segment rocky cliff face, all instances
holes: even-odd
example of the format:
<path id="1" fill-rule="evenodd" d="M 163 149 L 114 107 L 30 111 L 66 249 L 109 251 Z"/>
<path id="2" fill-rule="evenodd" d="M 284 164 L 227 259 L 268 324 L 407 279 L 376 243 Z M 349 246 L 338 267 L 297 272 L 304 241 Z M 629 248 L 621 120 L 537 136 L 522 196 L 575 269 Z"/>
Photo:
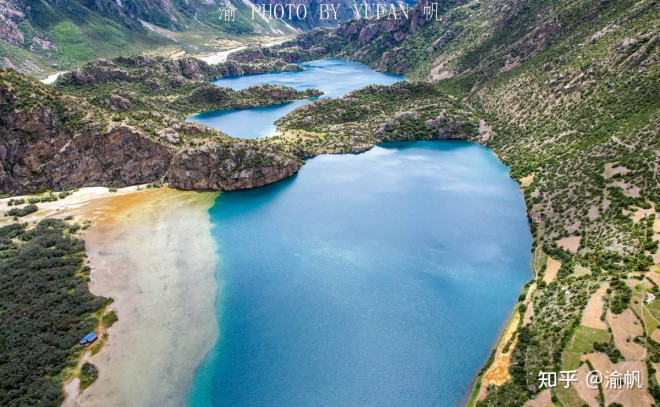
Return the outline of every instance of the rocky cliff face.
<path id="1" fill-rule="evenodd" d="M 257 53 L 260 48 L 256 48 L 257 54 L 247 57 L 241 54 L 224 63 L 212 65 L 195 58 L 183 58 L 174 60 L 161 57 L 140 56 L 124 57 L 119 57 L 113 60 L 98 60 L 77 68 L 59 77 L 57 84 L 62 86 L 71 85 L 92 86 L 100 83 L 115 82 L 127 82 L 132 83 L 148 81 L 158 81 L 165 77 L 169 80 L 169 87 L 173 88 L 182 87 L 186 81 L 209 81 L 228 76 L 238 76 L 248 74 L 256 74 L 286 70 L 301 70 L 300 66 L 290 64 L 280 58 L 267 58 Z"/>
<path id="2" fill-rule="evenodd" d="M 25 15 L 22 9 L 22 5 L 15 0 L 7 0 L 0 3 L 0 38 L 16 46 L 22 46 L 24 43 L 24 35 L 17 25 L 23 20 Z"/>
<path id="3" fill-rule="evenodd" d="M 303 162 L 272 145 L 256 142 L 231 139 L 215 131 L 190 124 L 183 125 L 175 121 L 152 134 L 128 124 L 108 124 L 103 111 L 83 100 L 64 95 L 30 80 L 14 71 L 0 71 L 0 194 L 25 194 L 48 189 L 59 190 L 79 187 L 108 185 L 117 187 L 161 181 L 182 189 L 201 189 L 232 190 L 262 186 L 290 176 L 300 168 Z M 195 137 L 199 144 L 183 143 L 183 137 Z"/>
<path id="4" fill-rule="evenodd" d="M 28 120 L 40 128 L 25 129 L 18 126 L 12 131 L 3 134 L 0 143 L 0 190 L 4 193 L 17 194 L 49 189 L 59 190 L 85 186 L 111 185 L 124 186 L 150 182 L 159 179 L 166 173 L 172 154 L 165 146 L 149 139 L 137 132 L 125 127 L 116 127 L 108 131 L 101 131 L 92 128 L 79 134 L 71 135 L 65 133 L 53 132 L 51 137 L 44 139 L 42 131 L 49 131 L 49 124 L 39 119 L 50 120 L 50 112 L 44 111 L 42 117 L 25 117 L 20 115 L 9 118 L 22 122 Z"/>
<path id="5" fill-rule="evenodd" d="M 442 18 L 443 10 L 465 4 L 465 0 L 451 0 L 438 4 L 429 0 L 423 0 L 408 11 L 407 17 L 400 13 L 396 17 L 391 16 L 378 19 L 356 19 L 345 22 L 333 30 L 321 28 L 304 33 L 292 40 L 275 47 L 262 51 L 274 58 L 282 58 L 288 61 L 298 61 L 333 56 L 364 62 L 373 68 L 399 74 L 407 72 L 416 65 L 416 59 L 407 58 L 407 49 L 411 48 L 407 41 L 426 26 L 433 26 L 441 24 L 435 17 Z M 425 38 L 421 41 L 417 41 L 413 46 L 417 47 L 433 41 Z M 439 7 L 436 13 L 431 13 L 429 7 Z"/>
<path id="6" fill-rule="evenodd" d="M 301 168 L 303 162 L 292 157 L 284 156 L 273 148 L 251 149 L 245 144 L 240 143 L 230 147 L 220 146 L 207 146 L 191 151 L 187 151 L 174 158 L 168 176 L 170 186 L 187 190 L 233 190 L 254 188 L 269 184 L 291 176 Z"/>
<path id="7" fill-rule="evenodd" d="M 31 109 L 26 109 L 20 105 L 26 101 L 21 96 L 4 87 L 0 92 L 0 188 L 3 193 L 25 193 L 46 189 L 63 189 L 83 186 L 102 185 L 122 186 L 153 181 L 164 176 L 172 158 L 172 153 L 166 146 L 148 138 L 139 132 L 124 126 L 106 127 L 99 123 L 81 120 L 80 111 L 59 106 L 42 104 Z"/>

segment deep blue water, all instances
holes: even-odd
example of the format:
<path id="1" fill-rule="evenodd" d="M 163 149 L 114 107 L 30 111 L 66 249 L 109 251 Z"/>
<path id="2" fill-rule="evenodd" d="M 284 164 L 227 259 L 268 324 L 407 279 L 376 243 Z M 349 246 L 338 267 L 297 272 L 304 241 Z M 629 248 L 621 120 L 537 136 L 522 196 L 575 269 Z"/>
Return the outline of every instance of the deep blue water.
<path id="1" fill-rule="evenodd" d="M 325 59 L 298 64 L 305 67 L 305 71 L 289 72 L 280 72 L 256 75 L 223 78 L 213 82 L 219 86 L 240 90 L 248 87 L 266 83 L 289 86 L 299 90 L 315 88 L 325 93 L 319 98 L 340 97 L 353 90 L 358 89 L 370 84 L 389 85 L 406 79 L 401 76 L 373 71 L 365 65 L 358 63 L 335 59 Z M 297 108 L 317 98 L 289 102 L 284 104 L 251 109 L 235 110 L 221 110 L 202 113 L 191 117 L 188 121 L 199 123 L 218 129 L 233 137 L 242 138 L 260 138 L 275 135 L 276 126 L 272 123 Z"/>
<path id="2" fill-rule="evenodd" d="M 491 151 L 479 145 L 458 141 L 386 143 L 360 155 L 325 155 L 310 159 L 296 176 L 264 188 L 220 194 L 210 212 L 220 262 L 216 272 L 219 288 L 217 314 L 220 331 L 218 342 L 196 374 L 188 401 L 191 406 L 271 407 L 326 406 L 457 406 L 463 402 L 477 371 L 485 361 L 525 281 L 531 277 L 531 239 L 521 191 Z M 295 73 L 264 75 L 260 78 L 277 78 L 300 89 L 330 80 L 321 68 Z M 252 110 L 251 120 L 239 124 L 247 131 L 273 121 L 271 113 Z M 328 69 L 355 67 L 363 78 L 370 78 L 362 65 L 332 60 Z M 231 115 L 219 116 L 220 129 Z M 244 80 L 255 83 L 264 79 L 249 77 Z M 308 77 L 312 71 L 320 78 Z"/>
<path id="3" fill-rule="evenodd" d="M 505 168 L 487 148 L 465 142 L 387 143 L 361 155 L 322 156 L 310 159 L 297 176 L 265 188 L 221 194 L 210 212 L 221 261 L 217 273 L 220 291 L 217 309 L 221 333 L 219 341 L 195 377 L 190 406 L 459 406 L 480 366 L 486 361 L 492 346 L 525 281 L 530 278 L 531 240 L 521 193 Z"/>

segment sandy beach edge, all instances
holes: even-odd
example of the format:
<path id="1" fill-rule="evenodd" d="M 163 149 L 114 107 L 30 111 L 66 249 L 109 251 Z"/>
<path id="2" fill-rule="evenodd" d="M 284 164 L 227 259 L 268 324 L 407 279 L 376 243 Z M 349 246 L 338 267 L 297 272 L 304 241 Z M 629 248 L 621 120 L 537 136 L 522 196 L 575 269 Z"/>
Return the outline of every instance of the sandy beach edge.
<path id="1" fill-rule="evenodd" d="M 94 294 L 112 297 L 119 321 L 110 328 L 109 337 L 100 352 L 89 359 L 100 371 L 98 380 L 85 391 L 76 397 L 72 406 L 158 405 L 183 405 L 192 383 L 194 373 L 216 341 L 219 331 L 215 314 L 215 302 L 218 290 L 214 274 L 218 263 L 215 244 L 211 236 L 209 209 L 218 193 L 185 191 L 162 188 L 101 200 L 82 207 L 82 211 L 88 210 L 94 223 L 85 240 L 92 270 L 90 289 Z"/>
<path id="2" fill-rule="evenodd" d="M 39 205 L 39 211 L 21 220 L 31 222 L 50 217 L 63 218 L 71 215 L 76 222 L 92 221 L 83 236 L 91 270 L 90 292 L 115 299 L 109 308 L 115 311 L 120 319 L 101 336 L 102 346 L 98 353 L 84 352 L 80 362 L 89 361 L 99 369 L 98 379 L 81 393 L 77 377 L 64 382 L 65 406 L 184 405 L 196 370 L 216 341 L 219 333 L 215 304 L 218 291 L 215 275 L 218 262 L 216 246 L 212 238 L 209 210 L 219 193 L 174 190 L 166 187 L 151 189 L 134 186 L 112 192 L 105 188 L 82 188 L 64 199 Z"/>

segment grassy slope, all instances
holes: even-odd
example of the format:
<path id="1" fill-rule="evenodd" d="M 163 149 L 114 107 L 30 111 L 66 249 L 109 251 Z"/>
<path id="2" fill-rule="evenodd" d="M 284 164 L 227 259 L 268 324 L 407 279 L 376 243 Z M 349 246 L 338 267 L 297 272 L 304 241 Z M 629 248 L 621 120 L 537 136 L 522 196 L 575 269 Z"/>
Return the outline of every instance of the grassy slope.
<path id="1" fill-rule="evenodd" d="M 35 44 L 33 53 L 43 58 L 52 60 L 58 64 L 58 68 L 68 68 L 80 62 L 85 60 L 131 54 L 146 50 L 171 45 L 171 41 L 145 30 L 138 30 L 134 27 L 127 26 L 104 16 L 94 12 L 75 1 L 66 1 L 58 6 L 42 0 L 31 2 L 30 18 L 19 25 L 26 39 L 26 47 L 32 45 L 32 37 L 46 38 L 58 45 L 56 50 L 44 50 Z"/>
<path id="2" fill-rule="evenodd" d="M 94 3 L 77 0 L 63 0 L 57 4 L 44 0 L 26 1 L 30 8 L 26 18 L 17 25 L 26 40 L 22 48 L 0 40 L 0 59 L 6 58 L 22 72 L 42 75 L 48 72 L 69 69 L 89 60 L 147 53 L 167 54 L 182 50 L 190 54 L 204 53 L 233 46 L 239 41 L 252 40 L 260 36 L 271 36 L 290 35 L 294 31 L 278 22 L 269 23 L 259 18 L 252 20 L 250 9 L 242 3 L 237 5 L 236 19 L 232 22 L 221 21 L 217 4 L 206 5 L 201 2 L 191 5 L 187 2 L 175 2 L 168 12 L 136 2 L 134 9 L 138 11 L 136 16 L 126 10 L 118 8 L 114 0 L 100 1 L 103 11 L 98 11 Z M 142 26 L 139 19 L 146 20 L 165 35 L 158 34 Z M 52 43 L 54 47 L 43 47 L 32 41 L 35 37 Z M 23 63 L 27 58 L 34 63 Z"/>

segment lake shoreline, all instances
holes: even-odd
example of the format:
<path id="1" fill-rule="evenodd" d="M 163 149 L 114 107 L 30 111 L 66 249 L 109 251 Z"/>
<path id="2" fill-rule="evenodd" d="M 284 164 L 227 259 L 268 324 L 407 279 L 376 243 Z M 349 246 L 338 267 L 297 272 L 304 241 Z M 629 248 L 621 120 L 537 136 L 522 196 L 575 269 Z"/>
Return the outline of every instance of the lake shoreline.
<path id="1" fill-rule="evenodd" d="M 147 189 L 128 187 L 111 194 L 107 188 L 84 188 L 63 199 L 43 205 L 33 219 L 72 216 L 77 222 L 92 221 L 91 226 L 83 234 L 91 270 L 90 292 L 115 299 L 109 308 L 117 313 L 119 320 L 107 330 L 108 336 L 99 338 L 103 345 L 98 353 L 85 352 L 80 360 L 93 363 L 99 370 L 98 380 L 79 394 L 78 378 L 72 377 L 63 384 L 66 397 L 63 406 L 130 405 L 183 405 L 191 384 L 192 376 L 215 341 L 219 332 L 215 316 L 215 302 L 218 290 L 214 276 L 218 261 L 216 248 L 210 233 L 209 209 L 214 203 L 217 192 L 180 191 L 168 188 Z"/>
<path id="2" fill-rule="evenodd" d="M 151 233 L 165 233 L 174 231 L 199 239 L 202 233 L 191 233 L 197 228 L 175 227 L 165 219 L 176 212 L 176 208 L 184 202 L 193 203 L 186 212 L 192 220 L 187 226 L 198 225 L 200 231 L 211 227 L 207 210 L 212 206 L 216 192 L 199 192 L 174 190 L 166 187 L 147 191 L 135 186 L 120 189 L 112 194 L 105 187 L 83 188 L 63 200 L 40 205 L 39 217 L 61 217 L 73 215 L 81 220 L 88 219 L 93 221 L 93 226 L 86 232 L 85 239 L 92 269 L 90 289 L 94 294 L 115 298 L 115 302 L 109 307 L 118 312 L 119 320 L 109 331 L 110 335 L 99 354 L 84 358 L 99 367 L 99 380 L 74 399 L 67 398 L 63 406 L 122 405 L 116 385 L 111 384 L 122 377 L 121 366 L 118 371 L 111 361 L 119 353 L 133 352 L 131 340 L 126 339 L 135 328 L 140 329 L 140 322 L 126 317 L 126 313 L 135 303 L 121 297 L 134 286 L 114 287 L 107 280 L 113 276 L 111 268 L 100 259 L 109 255 L 101 253 L 124 233 L 134 231 L 136 226 L 153 228 Z M 189 365 L 190 377 L 183 380 L 187 383 L 177 385 L 171 388 L 190 389 L 192 376 L 197 368 L 202 365 L 205 353 L 213 347 L 214 339 L 207 343 L 204 351 L 199 353 L 195 363 Z M 214 275 L 217 263 L 216 249 L 208 246 L 206 250 L 198 250 L 196 257 L 214 257 L 214 266 L 206 268 L 211 284 L 217 284 Z M 475 372 L 473 380 L 465 391 L 463 402 L 470 400 L 470 396 L 478 387 L 479 369 Z M 144 397 L 164 392 L 162 388 L 154 386 L 151 393 L 148 388 L 138 386 Z M 503 320 L 503 327 L 492 346 L 496 349 L 510 317 Z M 77 393 L 77 384 L 72 387 L 70 379 L 65 385 L 67 393 Z M 161 213 L 158 221 L 147 213 L 146 207 Z M 183 329 L 162 329 L 162 323 L 160 332 L 181 333 Z M 205 313 L 205 322 L 215 323 L 216 317 Z M 178 401 L 185 400 L 188 390 L 180 390 Z M 217 289 L 213 289 L 211 307 L 213 308 Z M 115 260 L 114 267 L 121 267 L 122 260 Z M 140 246 L 134 246 L 134 253 L 141 252 Z M 139 270 L 141 265 L 136 265 L 128 270 Z M 397 142 L 384 142 L 377 145 L 390 145 Z M 107 230 L 115 235 L 108 240 Z M 180 203 L 173 208 L 169 205 L 176 201 Z M 206 234 L 213 246 L 210 231 Z M 168 250 L 162 243 L 159 250 Z M 168 405 L 163 398 L 158 402 Z M 136 222 L 135 211 L 140 212 Z M 150 358 L 141 360 L 147 364 Z M 213 335 L 217 335 L 217 325 Z"/>
<path id="3" fill-rule="evenodd" d="M 114 387 L 109 385 L 104 385 L 103 382 L 105 380 L 109 381 L 116 380 L 111 378 L 112 374 L 104 376 L 103 370 L 104 371 L 112 370 L 109 367 L 109 361 L 114 351 L 124 347 L 123 352 L 131 352 L 126 350 L 126 348 L 130 349 L 131 344 L 121 343 L 121 340 L 113 341 L 113 337 L 121 336 L 121 334 L 117 335 L 116 334 L 110 336 L 108 343 L 100 353 L 92 358 L 92 362 L 99 366 L 101 371 L 98 382 L 87 390 L 83 396 L 77 398 L 74 405 L 94 405 L 99 403 L 101 399 L 104 403 L 113 396 L 107 393 L 104 395 L 97 389 L 101 387 Z M 92 282 L 90 285 L 90 289 L 96 294 L 114 297 L 117 295 L 108 294 L 117 288 L 112 287 L 106 280 L 105 284 L 96 279 L 98 278 L 102 278 L 103 273 L 108 274 L 108 270 L 103 270 L 104 266 L 107 269 L 107 265 L 104 265 L 101 261 L 103 257 L 108 257 L 107 253 L 104 253 L 107 242 L 105 240 L 107 236 L 104 236 L 102 240 L 97 241 L 95 247 L 94 236 L 97 231 L 107 227 L 108 226 L 103 224 L 107 222 L 107 220 L 101 220 L 92 228 L 88 234 L 89 236 L 85 238 L 86 242 L 91 242 L 90 251 L 91 265 L 93 269 L 92 276 Z M 136 320 L 128 321 L 122 315 L 121 309 L 131 305 L 130 301 L 123 301 L 120 299 L 110 308 L 116 308 L 119 312 L 120 322 L 117 323 L 117 326 L 112 328 L 111 333 L 117 332 L 120 327 L 130 325 L 139 329 L 140 325 Z M 125 224 L 120 227 L 121 232 L 117 232 L 114 239 L 110 239 L 111 241 L 120 239 L 123 233 L 130 233 L 136 231 Z M 142 220 L 146 225 L 159 233 L 163 230 L 154 225 L 156 221 L 153 217 L 148 220 Z M 92 218 L 97 217 L 98 219 L 98 208 L 94 206 L 89 206 L 87 216 Z M 161 327 L 161 332 L 166 332 L 176 336 L 178 329 L 166 328 Z M 115 259 L 115 267 L 120 267 L 127 262 L 119 260 Z M 372 149 L 374 145 L 363 148 L 359 153 L 364 153 Z M 146 201 L 156 202 L 157 199 L 152 198 L 150 199 L 144 199 L 143 204 L 151 204 Z M 470 393 L 470 389 L 474 387 L 475 382 L 474 380 L 466 391 L 466 395 Z M 122 221 L 125 223 L 131 221 L 128 217 L 124 217 Z M 139 259 L 138 263 L 143 264 L 144 259 Z M 121 201 L 132 198 L 122 198 L 117 201 Z M 161 242 L 160 248 L 162 251 L 164 246 Z M 501 337 L 501 332 L 498 332 L 497 338 Z M 126 397 L 123 401 L 130 399 L 134 397 Z M 167 207 L 161 207 L 162 210 L 167 210 Z M 188 192 L 183 192 L 179 191 L 180 194 L 185 194 Z M 195 240 L 198 236 L 191 235 Z M 388 142 L 384 142 L 381 144 L 391 144 Z M 208 112 L 200 112 L 197 114 L 206 113 L 210 113 Z M 215 321 L 214 317 L 209 320 Z M 148 357 L 145 361 L 151 360 Z M 127 285 L 124 289 L 129 289 Z M 201 360 L 197 365 L 201 365 Z M 118 206 L 123 206 L 123 204 L 119 204 Z M 253 76 L 261 76 L 259 75 L 250 75 Z M 475 143 L 479 144 L 483 145 L 483 143 Z M 135 250 L 135 252 L 139 252 L 139 250 Z M 214 254 L 217 251 L 213 250 Z M 476 372 L 475 376 L 479 374 Z M 284 179 L 290 178 L 289 176 Z M 115 233 L 115 231 L 110 232 Z"/>
<path id="4" fill-rule="evenodd" d="M 79 405 L 125 405 L 136 402 L 140 405 L 182 405 L 187 395 L 193 374 L 215 341 L 219 331 L 215 316 L 215 301 L 218 292 L 214 276 L 218 261 L 214 244 L 211 238 L 208 210 L 213 204 L 216 193 L 206 192 L 186 192 L 164 188 L 102 202 L 109 208 L 105 218 L 99 220 L 86 239 L 92 270 L 90 289 L 93 293 L 113 297 L 119 320 L 110 330 L 110 340 L 99 353 L 90 359 L 100 370 L 99 379 L 77 399 Z M 97 203 L 88 209 L 98 211 Z M 122 265 L 128 264 L 132 266 L 125 269 Z"/>
<path id="5" fill-rule="evenodd" d="M 231 392 L 230 388 L 244 389 L 241 378 L 248 374 L 240 366 L 251 366 L 249 377 L 262 377 L 265 387 L 277 405 L 293 399 L 293 391 L 297 400 L 305 400 L 311 390 L 286 387 L 286 383 L 300 383 L 295 376 L 271 383 L 272 373 L 259 367 L 275 366 L 278 371 L 296 372 L 298 370 L 313 376 L 317 374 L 328 381 L 324 389 L 337 389 L 327 395 L 324 390 L 320 392 L 328 397 L 325 404 L 319 401 L 319 405 L 331 405 L 338 400 L 352 400 L 350 393 L 343 393 L 337 390 L 346 388 L 337 384 L 353 375 L 341 369 L 332 370 L 337 377 L 327 378 L 310 365 L 287 365 L 287 361 L 296 360 L 295 355 L 290 355 L 281 349 L 289 346 L 305 353 L 311 359 L 320 358 L 335 367 L 333 357 L 327 360 L 315 355 L 339 355 L 340 344 L 356 332 L 349 330 L 346 332 L 342 331 L 345 326 L 340 324 L 334 332 L 344 332 L 331 338 L 327 334 L 319 334 L 315 329 L 311 333 L 301 327 L 314 325 L 315 316 L 301 311 L 300 318 L 296 318 L 294 323 L 289 318 L 291 315 L 298 315 L 297 308 L 292 305 L 296 314 L 286 313 L 287 302 L 277 296 L 282 289 L 286 293 L 285 298 L 290 298 L 289 292 L 293 287 L 299 287 L 294 291 L 307 293 L 300 297 L 307 299 L 324 299 L 326 296 L 314 293 L 316 288 L 330 285 L 336 288 L 353 285 L 355 278 L 372 280 L 373 278 L 388 286 L 391 282 L 393 287 L 411 287 L 411 280 L 416 282 L 416 273 L 401 273 L 406 267 L 412 267 L 414 270 L 426 270 L 429 267 L 439 267 L 436 274 L 429 271 L 427 276 L 438 283 L 452 281 L 451 288 L 460 284 L 468 284 L 472 290 L 459 290 L 470 298 L 474 297 L 483 300 L 483 294 L 489 294 L 490 288 L 485 288 L 478 284 L 476 287 L 465 280 L 471 277 L 464 273 L 455 274 L 449 270 L 459 270 L 451 259 L 447 265 L 442 261 L 436 266 L 430 266 L 429 263 L 411 265 L 409 258 L 403 259 L 393 256 L 388 258 L 387 265 L 378 263 L 379 266 L 365 270 L 365 273 L 355 277 L 336 270 L 350 270 L 352 264 L 362 264 L 367 258 L 375 261 L 380 257 L 370 252 L 373 247 L 366 248 L 367 251 L 362 253 L 357 245 L 348 244 L 351 248 L 351 255 L 335 257 L 334 253 L 344 253 L 343 243 L 350 242 L 350 238 L 339 230 L 346 230 L 344 227 L 339 229 L 334 221 L 331 226 L 316 222 L 324 218 L 313 215 L 314 211 L 308 213 L 302 207 L 293 211 L 303 218 L 298 219 L 298 223 L 281 221 L 289 217 L 280 215 L 275 208 L 286 208 L 285 210 L 292 210 L 299 198 L 294 198 L 296 191 L 305 196 L 314 196 L 323 201 L 323 198 L 314 194 L 319 193 L 318 185 L 316 188 L 312 184 L 322 178 L 321 172 L 337 182 L 343 183 L 341 180 L 349 180 L 354 183 L 360 178 L 344 174 L 338 168 L 345 168 L 351 175 L 368 173 L 374 168 L 372 165 L 385 160 L 386 174 L 377 172 L 389 180 L 394 174 L 403 174 L 390 166 L 395 163 L 397 166 L 407 163 L 428 163 L 421 166 L 418 174 L 426 183 L 431 175 L 426 165 L 441 165 L 433 174 L 446 174 L 446 160 L 433 160 L 427 154 L 426 161 L 420 161 L 423 151 L 435 151 L 438 148 L 453 156 L 460 152 L 461 158 L 452 172 L 459 174 L 465 163 L 474 163 L 475 153 L 484 159 L 485 168 L 497 171 L 492 180 L 508 185 L 507 190 L 512 192 L 511 198 L 505 198 L 505 202 L 512 199 L 518 204 L 519 186 L 509 176 L 502 163 L 495 164 L 493 155 L 485 152 L 486 148 L 469 141 L 451 142 L 445 141 L 440 144 L 423 140 L 421 142 L 386 142 L 381 144 L 378 147 L 362 154 L 322 155 L 315 158 L 313 163 L 307 162 L 306 171 L 302 172 L 296 180 L 279 186 L 266 187 L 266 189 L 227 194 L 223 198 L 222 205 L 218 205 L 211 214 L 214 220 L 222 219 L 222 229 L 218 236 L 223 253 L 222 279 L 227 282 L 225 294 L 223 294 L 222 329 L 225 334 L 221 346 L 224 352 L 219 353 L 218 347 L 210 355 L 222 355 L 207 361 L 198 374 L 191 398 L 193 405 L 211 405 L 213 399 L 226 399 L 239 406 L 243 402 L 247 404 L 259 403 L 259 392 Z M 424 342 L 423 337 L 438 337 L 439 334 L 455 335 L 462 338 L 452 343 L 465 343 L 465 339 L 475 340 L 480 346 L 474 349 L 483 354 L 483 358 L 476 361 L 469 357 L 469 367 L 460 368 L 460 375 L 465 378 L 465 386 L 460 385 L 460 390 L 455 385 L 452 390 L 444 387 L 446 384 L 438 383 L 451 398 L 456 398 L 456 405 L 464 403 L 466 398 L 460 397 L 468 394 L 474 383 L 472 379 L 487 357 L 502 331 L 501 324 L 508 320 L 520 288 L 529 280 L 529 262 L 526 260 L 527 254 L 521 253 L 521 249 L 515 250 L 517 260 L 513 260 L 513 268 L 519 270 L 518 277 L 506 282 L 510 296 L 505 295 L 490 295 L 488 303 L 498 307 L 502 318 L 491 319 L 486 324 L 479 323 L 478 331 L 484 330 L 483 335 L 471 338 L 471 335 L 464 336 L 456 332 L 446 332 L 445 327 L 453 324 L 447 321 L 432 323 L 429 328 L 439 330 L 427 336 L 415 335 L 408 339 L 420 341 L 414 349 L 435 349 L 434 341 Z M 350 296 L 344 297 L 337 290 L 332 297 L 343 305 L 345 301 L 352 305 L 336 308 L 332 307 L 333 312 L 340 311 L 337 317 L 324 316 L 324 327 L 328 327 L 338 320 L 352 321 L 355 313 L 364 316 L 381 309 L 380 296 L 370 290 L 371 295 Z M 392 344 L 401 335 L 406 336 L 409 330 L 397 330 L 396 334 L 376 324 L 368 335 L 373 338 L 380 338 L 377 343 L 387 348 L 400 349 L 391 356 L 383 358 L 389 360 L 388 367 L 401 356 L 401 360 L 415 360 L 415 352 Z M 392 184 L 383 191 L 370 183 L 360 188 L 361 194 L 347 195 L 336 191 L 333 187 L 323 187 L 320 190 L 332 190 L 344 197 L 340 206 L 348 205 L 355 210 L 355 206 L 344 202 L 356 200 L 362 204 L 365 199 L 369 199 L 368 207 L 376 203 L 370 200 L 379 195 L 378 202 L 390 202 L 390 200 L 381 198 L 383 193 L 392 193 Z M 382 355 L 374 359 L 368 349 L 373 349 L 376 345 L 370 342 L 369 347 L 363 348 L 361 340 L 351 342 L 356 347 L 352 351 L 357 359 L 357 365 L 380 366 Z M 438 370 L 443 372 L 449 368 L 464 365 L 462 362 L 459 364 L 453 356 L 448 355 L 446 362 L 442 360 L 432 367 L 431 365 L 412 367 L 403 362 L 398 370 L 414 369 L 420 373 Z M 324 243 L 314 241 L 313 234 L 308 229 L 327 231 L 336 229 L 341 238 L 330 239 L 341 247 L 328 251 Z M 305 258 L 317 253 L 332 253 L 332 266 L 315 269 L 317 262 L 308 263 Z M 492 260 L 502 261 L 498 249 L 480 251 L 482 259 L 481 262 L 495 264 Z M 286 243 L 276 243 L 280 241 L 269 236 L 268 231 L 258 227 L 269 222 L 275 222 L 270 227 L 275 234 L 291 237 L 286 239 Z M 277 259 L 280 254 L 286 258 L 295 258 L 296 262 L 305 261 L 305 263 L 279 270 L 281 262 Z M 280 329 L 267 329 L 270 326 L 276 327 L 295 325 L 294 337 L 286 340 Z M 398 292 L 399 299 L 395 308 L 408 307 L 411 302 L 403 300 L 410 292 Z M 321 210 L 321 212 L 334 219 L 343 219 L 334 212 L 338 208 L 333 205 Z M 517 221 L 516 230 L 520 232 L 525 240 L 528 233 L 527 222 Z M 434 312 L 431 308 L 422 314 L 429 315 L 435 313 L 448 319 L 453 313 L 436 309 Z M 318 161 L 332 163 L 341 161 L 345 165 L 337 165 L 337 171 L 329 171 L 324 163 L 320 168 Z M 439 190 L 454 190 L 451 178 L 445 183 L 442 176 L 435 182 L 446 186 Z M 508 262 L 510 257 L 508 248 L 511 248 L 517 237 L 504 247 L 501 256 L 505 256 L 503 261 Z M 445 228 L 454 229 L 454 220 L 446 219 L 443 214 L 436 214 L 444 220 L 438 224 L 446 225 Z M 454 252 L 452 249 L 454 240 L 444 241 L 438 250 Z M 452 297 L 457 291 L 442 296 L 442 302 L 459 303 L 458 298 Z M 414 297 L 427 298 L 426 295 L 439 295 L 430 286 L 424 285 L 425 294 Z M 236 291 L 236 287 L 250 287 L 249 300 Z M 324 338 L 322 351 L 316 348 L 317 342 L 312 339 L 316 334 Z M 408 158 L 392 158 L 395 151 L 409 151 Z M 426 198 L 420 196 L 409 202 L 414 202 L 413 205 L 426 205 Z M 494 279 L 499 284 L 503 283 L 501 278 L 487 272 L 483 279 Z M 360 161 L 368 160 L 361 172 L 351 166 Z M 276 316 L 263 310 L 273 309 L 273 303 L 282 308 Z M 250 349 L 262 356 L 254 360 L 248 354 Z M 445 355 L 449 348 L 445 344 L 436 356 Z M 317 276 L 323 275 L 323 283 L 309 281 Z M 322 304 L 309 305 L 310 309 L 323 310 Z M 385 380 L 391 375 L 383 374 L 378 376 L 378 380 Z M 522 215 L 522 204 L 520 213 L 512 215 L 514 219 L 520 219 Z M 418 304 L 414 311 L 415 316 L 424 305 Z M 372 225 L 369 216 L 365 220 L 364 226 Z M 481 272 L 480 266 L 470 271 L 471 273 Z M 476 177 L 474 170 L 464 175 Z M 253 255 L 260 250 L 265 252 L 260 256 Z M 399 260 L 407 266 L 394 265 Z M 397 395 L 391 394 L 391 400 L 396 400 Z M 270 270 L 264 275 L 258 270 Z M 412 352 L 409 359 L 402 356 Z M 464 303 L 474 303 L 474 300 L 465 300 Z M 477 213 L 482 213 L 477 206 L 474 209 Z M 406 386 L 405 382 L 396 384 L 397 386 Z M 405 213 L 418 213 L 418 211 L 404 211 Z M 246 315 L 250 315 L 249 322 L 244 319 Z M 412 192 L 402 185 L 403 191 Z M 483 312 L 479 309 L 476 316 L 480 316 Z M 406 174 L 410 173 L 410 168 L 406 166 Z M 389 308 L 392 302 L 384 301 Z M 262 371 L 264 376 L 258 376 L 257 372 Z M 464 352 L 451 352 L 451 354 L 463 354 Z M 380 402 L 389 398 L 377 398 Z M 497 270 L 507 270 L 511 268 L 505 267 Z M 442 196 L 438 189 L 431 188 Z M 438 238 L 443 235 L 441 232 L 435 236 Z M 266 263 L 261 258 L 271 259 Z M 237 217 L 231 215 L 235 209 Z M 276 390 L 271 386 L 282 386 Z M 463 332 L 474 332 L 473 330 L 463 330 Z M 387 335 L 380 334 L 386 331 L 390 333 Z M 317 391 L 311 392 L 321 397 Z M 473 250 L 474 248 L 464 248 L 464 250 Z M 519 286 L 512 289 L 511 284 Z M 268 341 L 260 339 L 263 335 Z M 264 197 L 263 206 L 260 197 Z M 404 224 L 416 224 L 407 221 Z M 307 226 L 301 229 L 301 223 Z M 322 273 L 321 270 L 327 270 L 327 273 Z M 269 363 L 263 362 L 264 357 Z M 378 210 L 379 214 L 386 212 Z M 521 280 L 520 274 L 525 274 Z M 450 249 L 443 246 L 448 244 Z M 473 316 L 471 311 L 467 315 Z M 348 308 L 354 311 L 345 311 Z M 387 251 L 391 256 L 393 252 Z M 426 304 L 430 306 L 433 301 Z M 435 199 L 440 199 L 436 194 Z M 387 237 L 389 232 L 384 232 Z M 531 236 L 530 236 L 530 247 L 531 247 Z M 417 405 L 428 405 L 423 403 Z M 254 204 L 254 211 L 251 209 Z M 380 273 L 387 273 L 383 276 Z M 385 339 L 379 342 L 380 339 Z"/>

